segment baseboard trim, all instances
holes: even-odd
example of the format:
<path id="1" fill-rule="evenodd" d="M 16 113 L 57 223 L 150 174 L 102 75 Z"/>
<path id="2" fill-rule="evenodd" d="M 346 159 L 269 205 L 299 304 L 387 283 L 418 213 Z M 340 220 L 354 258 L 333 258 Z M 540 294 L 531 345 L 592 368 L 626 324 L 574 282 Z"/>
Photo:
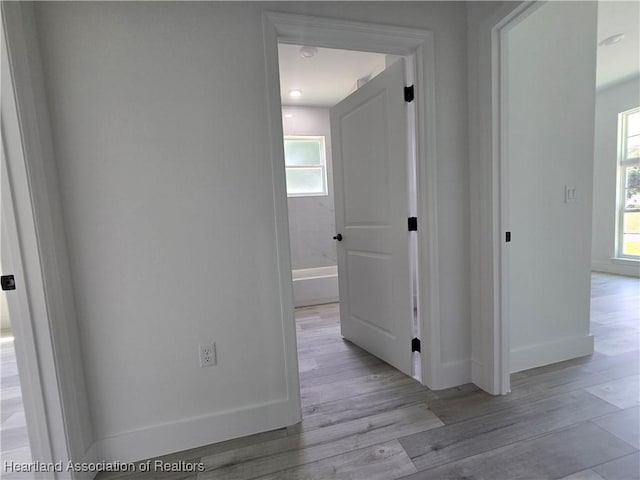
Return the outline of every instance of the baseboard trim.
<path id="1" fill-rule="evenodd" d="M 333 275 L 327 275 L 293 279 L 293 291 L 294 307 L 311 306 L 339 302 L 338 278 L 336 273 Z"/>
<path id="2" fill-rule="evenodd" d="M 335 297 L 318 298 L 298 300 L 294 301 L 294 308 L 302 307 L 322 305 L 326 304 L 335 303 L 339 302 L 339 296 L 333 296 Z"/>
<path id="3" fill-rule="evenodd" d="M 592 354 L 594 350 L 594 339 L 592 335 L 585 335 L 583 336 L 569 337 L 546 343 L 523 347 L 511 350 L 510 369 L 511 373 L 538 367 L 545 365 Z"/>
<path id="4" fill-rule="evenodd" d="M 300 418 L 293 418 L 291 412 L 295 410 L 285 398 L 276 401 L 235 410 L 159 425 L 127 432 L 97 440 L 90 448 L 91 457 L 98 461 L 113 462 L 130 462 L 147 459 L 228 440 L 292 425 L 300 421 Z"/>
<path id="5" fill-rule="evenodd" d="M 633 265 L 628 265 L 611 262 L 601 261 L 592 261 L 592 271 L 611 274 L 629 276 L 640 277 L 640 267 Z"/>

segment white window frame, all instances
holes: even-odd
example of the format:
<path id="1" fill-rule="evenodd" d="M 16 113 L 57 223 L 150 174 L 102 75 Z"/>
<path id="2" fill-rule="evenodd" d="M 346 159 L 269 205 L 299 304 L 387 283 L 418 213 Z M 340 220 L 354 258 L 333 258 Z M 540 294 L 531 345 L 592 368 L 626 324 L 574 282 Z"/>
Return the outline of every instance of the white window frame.
<path id="1" fill-rule="evenodd" d="M 328 196 L 327 168 L 325 136 L 319 135 L 286 135 L 284 138 L 285 144 L 287 140 L 318 140 L 321 146 L 320 151 L 320 164 L 316 165 L 300 165 L 290 166 L 286 164 L 286 157 L 285 160 L 285 167 L 286 171 L 295 170 L 316 169 L 320 168 L 322 173 L 322 191 L 305 193 L 290 193 L 287 184 L 287 197 L 307 197 Z"/>
<path id="2" fill-rule="evenodd" d="M 640 261 L 640 255 L 634 255 L 624 254 L 624 214 L 630 212 L 640 212 L 640 208 L 626 209 L 626 170 L 629 166 L 640 165 L 640 157 L 630 158 L 626 158 L 627 146 L 627 120 L 630 115 L 635 113 L 640 112 L 640 106 L 620 113 L 618 117 L 618 153 L 617 157 L 618 163 L 617 199 L 616 232 L 616 258 L 622 259 Z"/>

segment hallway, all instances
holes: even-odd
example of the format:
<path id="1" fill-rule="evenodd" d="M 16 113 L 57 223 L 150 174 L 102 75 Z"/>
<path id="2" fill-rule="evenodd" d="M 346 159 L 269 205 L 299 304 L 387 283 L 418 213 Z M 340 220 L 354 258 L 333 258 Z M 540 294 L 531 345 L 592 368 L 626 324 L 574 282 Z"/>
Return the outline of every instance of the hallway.
<path id="1" fill-rule="evenodd" d="M 296 310 L 303 418 L 299 425 L 163 457 L 164 461 L 202 462 L 206 470 L 198 475 L 170 474 L 156 478 L 212 480 L 232 479 L 313 480 L 341 479 L 362 480 L 473 478 L 511 479 L 520 478 L 580 480 L 638 478 L 638 427 L 639 279 L 593 273 L 592 290 L 592 330 L 597 336 L 594 355 L 512 374 L 512 391 L 508 396 L 493 397 L 471 385 L 434 392 L 339 337 L 338 304 L 303 308 Z M 118 478 L 107 474 L 99 478 Z"/>
<path id="2" fill-rule="evenodd" d="M 596 337 L 596 351 L 593 355 L 513 374 L 511 394 L 496 398 L 470 385 L 434 392 L 339 337 L 338 304 L 303 308 L 296 310 L 303 418 L 299 425 L 161 457 L 167 462 L 203 463 L 204 473 L 102 474 L 99 479 L 130 478 L 188 480 L 310 479 L 317 480 L 337 479 L 364 480 L 474 478 L 512 479 L 521 478 L 580 480 L 637 478 L 640 442 L 638 433 L 639 389 L 639 279 L 593 273 L 592 280 L 592 330 Z M 11 350 L 3 343 L 3 388 Z M 3 420 L 6 400 L 3 389 Z"/>

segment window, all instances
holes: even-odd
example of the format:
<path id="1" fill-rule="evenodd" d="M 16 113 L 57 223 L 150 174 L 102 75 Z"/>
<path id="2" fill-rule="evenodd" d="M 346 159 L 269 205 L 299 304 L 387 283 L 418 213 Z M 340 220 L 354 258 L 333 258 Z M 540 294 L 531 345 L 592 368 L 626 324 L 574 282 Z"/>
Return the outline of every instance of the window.
<path id="1" fill-rule="evenodd" d="M 328 195 L 325 150 L 325 136 L 285 136 L 284 141 L 287 193 L 289 197 L 308 196 L 321 196 Z"/>
<path id="2" fill-rule="evenodd" d="M 620 134 L 619 149 L 619 168 L 618 201 L 619 209 L 617 227 L 617 257 L 640 259 L 640 107 L 620 114 L 619 119 L 619 130 Z"/>

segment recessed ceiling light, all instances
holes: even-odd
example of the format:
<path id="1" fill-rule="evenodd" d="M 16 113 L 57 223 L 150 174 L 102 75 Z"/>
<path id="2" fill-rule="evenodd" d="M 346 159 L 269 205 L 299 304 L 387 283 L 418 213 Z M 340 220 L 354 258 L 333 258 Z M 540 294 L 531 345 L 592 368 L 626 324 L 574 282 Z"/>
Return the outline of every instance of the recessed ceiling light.
<path id="1" fill-rule="evenodd" d="M 293 118 L 293 114 L 291 113 L 285 113 L 284 116 L 286 118 Z"/>
<path id="2" fill-rule="evenodd" d="M 614 45 L 620 42 L 624 39 L 624 33 L 619 33 L 614 35 L 610 36 L 599 42 L 599 46 L 609 46 Z"/>
<path id="3" fill-rule="evenodd" d="M 300 56 L 303 58 L 311 58 L 318 54 L 318 50 L 316 47 L 304 46 L 300 48 Z"/>
<path id="4" fill-rule="evenodd" d="M 298 89 L 293 89 L 288 92 L 290 97 L 294 98 L 298 98 L 302 96 L 302 91 Z"/>

